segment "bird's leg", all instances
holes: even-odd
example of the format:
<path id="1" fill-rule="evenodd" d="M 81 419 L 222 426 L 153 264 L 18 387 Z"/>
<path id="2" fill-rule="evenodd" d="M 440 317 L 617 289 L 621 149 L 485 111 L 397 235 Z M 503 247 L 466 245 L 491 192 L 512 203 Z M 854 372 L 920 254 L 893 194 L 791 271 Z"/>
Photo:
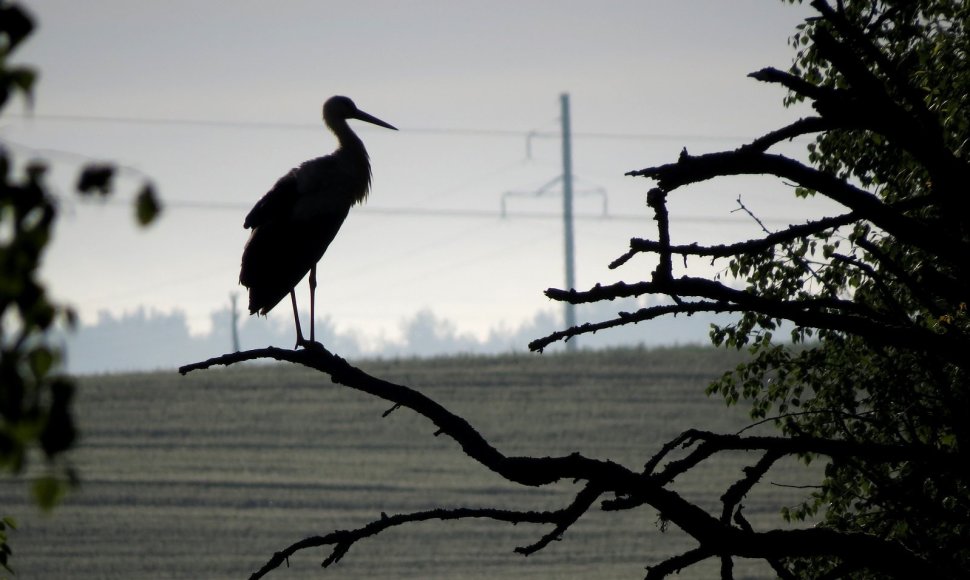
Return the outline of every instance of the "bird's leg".
<path id="1" fill-rule="evenodd" d="M 315 291 L 317 283 L 316 280 L 316 266 L 315 264 L 311 267 L 309 276 L 310 298 L 310 312 L 311 316 L 310 339 L 310 343 L 315 342 Z"/>
<path id="2" fill-rule="evenodd" d="M 297 347 L 301 346 L 306 349 L 323 349 L 322 345 L 315 341 L 315 300 L 316 278 L 316 265 L 311 267 L 309 278 L 310 294 L 310 312 L 311 316 L 310 337 L 309 341 L 305 340 L 300 329 L 299 319 L 296 313 L 296 301 L 294 291 L 290 291 L 294 307 L 294 314 L 297 318 L 297 324 L 298 338 Z"/>
<path id="3" fill-rule="evenodd" d="M 297 308 L 297 304 L 294 290 L 291 290 L 290 292 L 297 334 L 297 340 L 295 348 L 299 347 L 305 343 L 305 340 L 303 336 L 298 312 Z"/>

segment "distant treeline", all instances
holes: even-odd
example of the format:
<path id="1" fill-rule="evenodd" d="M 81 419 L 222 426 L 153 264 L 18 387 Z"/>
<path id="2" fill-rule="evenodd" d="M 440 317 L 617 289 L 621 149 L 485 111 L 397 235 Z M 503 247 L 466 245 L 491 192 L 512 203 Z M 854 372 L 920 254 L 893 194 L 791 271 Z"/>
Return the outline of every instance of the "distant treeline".
<path id="1" fill-rule="evenodd" d="M 192 335 L 184 311 L 162 312 L 141 309 L 118 316 L 102 311 L 94 324 L 81 324 L 75 331 L 61 335 L 67 351 L 67 370 L 78 374 L 174 368 L 186 363 L 212 357 L 232 350 L 231 313 L 228 308 L 211 313 L 211 332 L 203 335 Z M 562 328 L 562 320 L 558 313 L 540 311 L 516 328 L 493 327 L 486 338 L 482 339 L 461 330 L 458 322 L 436 316 L 432 310 L 425 309 L 400 322 L 401 338 L 373 340 L 351 331 L 339 333 L 332 318 L 317 316 L 317 338 L 330 349 L 346 357 L 418 357 L 462 353 L 489 354 L 524 352 L 529 341 Z M 661 319 L 638 325 L 628 326 L 579 339 L 583 348 L 644 345 L 650 347 L 684 344 L 707 344 L 710 324 L 716 321 L 723 323 L 730 319 L 696 315 L 692 317 Z M 294 334 L 291 317 L 251 317 L 242 315 L 239 321 L 239 343 L 242 350 L 268 346 L 293 347 Z M 578 308 L 579 320 L 601 320 L 622 311 L 632 311 L 642 307 L 635 299 L 605 305 L 599 304 Z"/>

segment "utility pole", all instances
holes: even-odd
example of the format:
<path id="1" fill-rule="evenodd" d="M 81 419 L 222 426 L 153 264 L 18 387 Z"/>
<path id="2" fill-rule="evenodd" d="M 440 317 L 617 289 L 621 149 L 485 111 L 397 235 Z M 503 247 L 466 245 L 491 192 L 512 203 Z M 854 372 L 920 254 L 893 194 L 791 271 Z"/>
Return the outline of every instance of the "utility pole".
<path id="1" fill-rule="evenodd" d="M 501 217 L 508 217 L 506 210 L 506 197 L 537 197 L 549 194 L 554 186 L 561 182 L 562 186 L 564 234 L 565 278 L 565 289 L 571 289 L 576 287 L 575 274 L 573 211 L 573 195 L 597 194 L 603 197 L 602 216 L 607 218 L 607 191 L 601 188 L 585 191 L 574 191 L 573 182 L 569 93 L 560 93 L 561 115 L 562 162 L 563 174 L 548 182 L 536 190 L 530 192 L 508 191 L 503 194 L 501 200 Z M 575 304 L 564 303 L 564 322 L 567 329 L 576 326 Z M 534 131 L 528 134 L 526 143 L 527 155 L 531 159 L 531 139 L 535 137 L 547 135 Z M 566 342 L 566 352 L 574 352 L 578 345 L 575 337 Z"/>
<path id="2" fill-rule="evenodd" d="M 240 350 L 238 331 L 238 323 L 239 315 L 237 305 L 238 293 L 232 292 L 230 293 L 231 309 L 231 331 L 233 352 L 239 352 Z"/>
<path id="3" fill-rule="evenodd" d="M 569 93 L 561 93 L 560 98 L 561 105 L 562 141 L 562 155 L 563 173 L 562 177 L 563 199 L 565 273 L 565 286 L 566 290 L 575 288 L 574 242 L 573 221 L 573 187 Z M 566 328 L 570 328 L 576 325 L 575 304 L 566 302 L 564 315 Z M 566 342 L 566 350 L 573 353 L 577 347 L 576 336 Z"/>

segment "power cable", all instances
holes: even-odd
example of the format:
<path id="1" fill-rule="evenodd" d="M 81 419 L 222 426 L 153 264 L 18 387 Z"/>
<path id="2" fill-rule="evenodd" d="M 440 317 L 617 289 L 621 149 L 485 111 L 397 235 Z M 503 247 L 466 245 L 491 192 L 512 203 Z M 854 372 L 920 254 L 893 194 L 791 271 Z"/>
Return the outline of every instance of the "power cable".
<path id="1" fill-rule="evenodd" d="M 456 218 L 503 220 L 562 220 L 562 214 L 555 212 L 509 212 L 504 217 L 500 211 L 489 210 L 447 208 L 419 208 L 375 206 L 370 205 L 353 209 L 354 215 L 366 216 Z M 179 209 L 213 211 L 229 211 L 245 213 L 251 209 L 251 203 L 180 200 L 162 199 L 163 209 Z M 645 222 L 651 219 L 649 215 L 596 214 L 574 214 L 574 219 L 586 221 L 603 222 Z M 748 220 L 736 217 L 700 216 L 673 216 L 673 221 L 680 223 L 724 224 L 728 225 L 749 224 Z M 89 205 L 99 207 L 112 206 L 130 208 L 130 202 L 116 199 L 97 200 Z M 765 218 L 762 222 L 776 224 L 788 224 L 792 222 L 792 218 Z M 89 204 L 81 203 L 77 206 L 82 207 Z"/>
<path id="2" fill-rule="evenodd" d="M 297 123 L 258 121 L 217 120 L 151 117 L 133 117 L 67 114 L 11 114 L 6 117 L 28 121 L 41 121 L 156 125 L 222 128 L 299 131 L 318 130 L 323 126 L 319 123 Z M 510 129 L 496 129 L 465 127 L 413 127 L 401 126 L 400 130 L 418 134 L 534 138 L 560 138 L 559 131 L 545 131 Z M 720 141 L 747 142 L 751 136 L 649 133 L 576 132 L 572 132 L 573 137 L 581 138 L 620 140 L 675 141 Z"/>

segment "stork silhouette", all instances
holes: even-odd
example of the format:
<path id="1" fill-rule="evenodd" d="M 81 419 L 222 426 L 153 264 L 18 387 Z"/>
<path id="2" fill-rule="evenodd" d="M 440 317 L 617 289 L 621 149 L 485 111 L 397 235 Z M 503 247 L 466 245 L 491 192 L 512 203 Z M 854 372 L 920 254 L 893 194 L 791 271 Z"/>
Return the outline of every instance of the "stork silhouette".
<path id="1" fill-rule="evenodd" d="M 255 205 L 245 218 L 244 228 L 253 230 L 243 252 L 239 282 L 249 290 L 249 314 L 268 314 L 289 292 L 292 303 L 297 336 L 296 347 L 314 345 L 316 265 L 333 240 L 353 205 L 366 200 L 371 180 L 369 157 L 361 140 L 349 127 L 347 119 L 356 119 L 394 130 L 393 126 L 358 109 L 351 99 L 343 96 L 333 96 L 323 105 L 323 120 L 338 140 L 339 146 L 333 153 L 304 162 L 284 175 Z M 309 344 L 304 338 L 298 314 L 295 287 L 309 270 L 311 327 Z"/>

